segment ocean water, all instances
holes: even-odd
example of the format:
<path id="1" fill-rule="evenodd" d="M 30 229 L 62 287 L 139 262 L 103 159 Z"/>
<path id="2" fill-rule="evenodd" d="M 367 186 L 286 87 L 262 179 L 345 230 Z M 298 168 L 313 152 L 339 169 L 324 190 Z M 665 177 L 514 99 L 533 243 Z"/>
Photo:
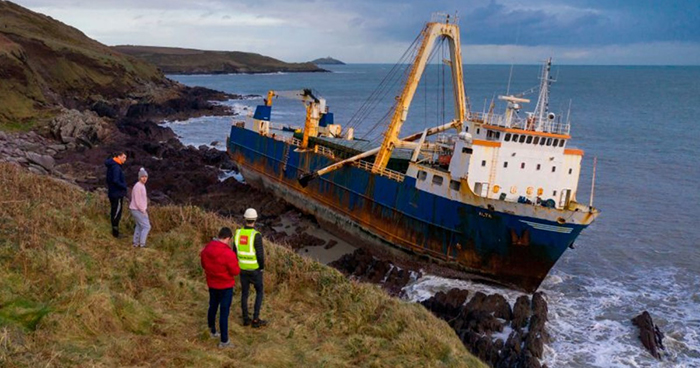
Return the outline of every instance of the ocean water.
<path id="1" fill-rule="evenodd" d="M 542 361 L 552 367 L 700 367 L 700 164 L 700 67 L 555 66 L 551 74 L 558 80 L 551 88 L 550 110 L 565 118 L 570 113 L 572 145 L 585 150 L 577 199 L 587 204 L 590 194 L 593 158 L 598 157 L 594 203 L 603 213 L 577 240 L 575 249 L 567 251 L 547 277 L 540 289 L 548 295 L 550 315 L 549 328 L 553 338 Z M 169 76 L 185 84 L 202 86 L 233 93 L 265 95 L 269 89 L 281 91 L 312 88 L 326 99 L 337 123 L 356 126 L 356 137 L 377 138 L 389 109 L 401 87 L 398 82 L 384 79 L 393 65 L 328 66 L 332 73 L 194 76 Z M 539 84 L 540 66 L 509 66 L 465 65 L 465 88 L 473 111 L 484 111 L 498 94 L 526 92 Z M 442 87 L 440 81 L 450 81 L 449 73 L 439 66 L 430 64 L 420 85 L 402 132 L 409 134 L 451 119 L 452 113 L 452 90 L 450 86 Z M 169 124 L 185 143 L 195 145 L 225 142 L 232 117 L 205 117 Z M 643 311 L 648 310 L 665 335 L 666 357 L 659 363 L 643 349 L 631 319 Z M 438 291 L 456 287 L 504 293 L 514 301 L 519 293 L 431 276 L 422 278 L 405 289 L 410 300 L 423 300 Z M 273 101 L 273 122 L 299 126 L 303 124 L 304 109 L 300 101 L 278 98 Z M 262 99 L 225 102 L 243 116 L 252 110 Z M 523 110 L 533 111 L 537 96 L 536 91 L 523 96 L 533 100 Z M 377 105 L 367 104 L 367 98 L 374 93 Z M 387 82 L 384 89 L 374 92 L 383 79 Z"/>

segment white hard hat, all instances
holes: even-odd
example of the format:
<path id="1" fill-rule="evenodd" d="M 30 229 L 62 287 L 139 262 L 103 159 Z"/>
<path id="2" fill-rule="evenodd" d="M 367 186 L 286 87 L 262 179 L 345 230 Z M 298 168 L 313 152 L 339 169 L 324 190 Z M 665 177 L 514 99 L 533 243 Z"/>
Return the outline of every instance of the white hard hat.
<path id="1" fill-rule="evenodd" d="M 252 208 L 248 208 L 245 212 L 244 215 L 244 219 L 249 220 L 256 220 L 258 216 L 256 210 Z"/>

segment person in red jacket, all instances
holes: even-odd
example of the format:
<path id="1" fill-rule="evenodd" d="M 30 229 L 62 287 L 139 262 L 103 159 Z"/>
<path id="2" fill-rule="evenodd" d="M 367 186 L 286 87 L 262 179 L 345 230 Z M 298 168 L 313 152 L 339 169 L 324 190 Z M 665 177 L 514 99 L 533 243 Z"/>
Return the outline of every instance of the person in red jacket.
<path id="1" fill-rule="evenodd" d="M 219 232 L 218 237 L 209 242 L 200 253 L 201 263 L 206 275 L 207 284 L 208 284 L 210 297 L 208 313 L 208 325 L 212 337 L 221 337 L 219 347 L 223 348 L 232 346 L 228 334 L 228 320 L 235 282 L 234 277 L 240 274 L 240 269 L 237 257 L 229 245 L 232 237 L 232 232 L 230 228 L 224 227 Z M 219 321 L 220 335 L 216 331 L 216 327 L 215 322 L 217 309 L 220 309 L 220 317 Z"/>

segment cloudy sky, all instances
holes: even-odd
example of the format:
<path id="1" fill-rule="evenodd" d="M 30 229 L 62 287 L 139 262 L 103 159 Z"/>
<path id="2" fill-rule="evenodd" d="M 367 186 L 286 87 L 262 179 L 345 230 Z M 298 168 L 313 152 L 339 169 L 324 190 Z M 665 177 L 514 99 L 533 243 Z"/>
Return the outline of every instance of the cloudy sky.
<path id="1" fill-rule="evenodd" d="M 291 62 L 306 61 L 320 57 L 331 56 L 350 63 L 393 63 L 398 60 L 433 12 L 458 13 L 465 63 L 502 63 L 535 64 L 552 55 L 558 64 L 653 65 L 700 65 L 700 0 L 292 0 L 53 0 L 15 0 L 19 5 L 50 16 L 79 29 L 90 37 L 108 45 L 130 44 L 195 48 L 199 49 L 255 52 Z"/>

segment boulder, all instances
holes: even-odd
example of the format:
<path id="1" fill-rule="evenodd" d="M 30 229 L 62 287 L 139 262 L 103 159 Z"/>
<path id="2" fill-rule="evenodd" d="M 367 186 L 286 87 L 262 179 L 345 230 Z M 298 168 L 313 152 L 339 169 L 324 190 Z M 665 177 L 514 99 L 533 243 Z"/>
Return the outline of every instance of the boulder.
<path id="1" fill-rule="evenodd" d="M 633 324 L 639 328 L 640 332 L 639 337 L 644 347 L 649 351 L 651 355 L 657 359 L 661 359 L 661 351 L 665 350 L 663 343 L 664 334 L 660 330 L 653 322 L 651 315 L 646 311 L 644 311 L 640 314 L 632 319 Z"/>
<path id="2" fill-rule="evenodd" d="M 518 330 L 523 328 L 527 326 L 530 316 L 531 312 L 530 305 L 530 301 L 529 296 L 523 295 L 518 297 L 515 304 L 514 303 L 513 311 L 512 328 Z"/>
<path id="3" fill-rule="evenodd" d="M 83 112 L 76 110 L 71 110 L 63 109 L 60 114 L 53 119 L 49 124 L 49 129 L 52 136 L 58 140 L 65 144 L 72 143 L 92 147 L 106 138 L 108 134 L 108 125 L 93 112 L 89 111 Z"/>
<path id="4" fill-rule="evenodd" d="M 50 156 L 46 155 L 42 155 L 34 152 L 26 152 L 26 156 L 29 161 L 40 166 L 46 170 L 50 171 L 54 168 L 55 164 L 55 160 Z"/>
<path id="5" fill-rule="evenodd" d="M 494 317 L 503 319 L 509 322 L 513 317 L 512 309 L 510 305 L 505 298 L 505 297 L 499 294 L 491 294 L 485 298 L 481 307 L 485 311 L 490 312 Z"/>

